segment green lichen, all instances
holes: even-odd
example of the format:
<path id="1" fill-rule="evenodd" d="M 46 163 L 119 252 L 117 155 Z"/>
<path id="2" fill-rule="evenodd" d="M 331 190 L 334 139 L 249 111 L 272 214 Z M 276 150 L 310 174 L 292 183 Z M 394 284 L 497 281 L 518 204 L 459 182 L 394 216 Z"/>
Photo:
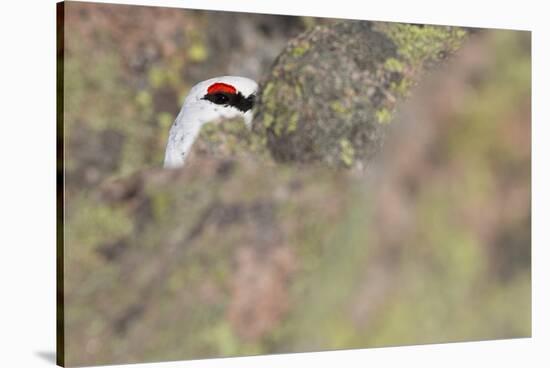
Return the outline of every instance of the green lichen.
<path id="1" fill-rule="evenodd" d="M 298 82 L 295 86 L 294 92 L 295 91 L 297 97 L 299 98 L 303 97 L 303 94 L 302 89 L 299 83 Z"/>
<path id="2" fill-rule="evenodd" d="M 378 122 L 378 123 L 383 124 L 389 123 L 391 121 L 392 117 L 393 114 L 387 109 L 386 108 L 382 108 L 382 109 L 376 111 L 375 115 Z"/>
<path id="3" fill-rule="evenodd" d="M 409 95 L 411 88 L 414 84 L 414 81 L 410 78 L 405 77 L 398 81 L 399 82 L 394 82 L 390 83 L 390 90 L 396 95 L 401 97 L 405 97 Z"/>
<path id="4" fill-rule="evenodd" d="M 91 247 L 101 246 L 105 242 L 111 242 L 132 233 L 134 229 L 133 222 L 124 209 L 120 208 L 113 208 L 103 204 L 98 204 L 86 198 L 84 198 L 78 202 L 78 210 L 71 213 L 70 221 L 68 224 L 67 240 L 73 244 L 79 244 L 80 246 Z"/>
<path id="5" fill-rule="evenodd" d="M 280 119 L 276 120 L 274 125 L 273 127 L 273 131 L 276 136 L 281 136 L 282 131 L 284 130 L 284 126 L 285 122 L 283 119 Z"/>
<path id="6" fill-rule="evenodd" d="M 292 114 L 289 120 L 289 121 L 286 132 L 289 133 L 296 131 L 298 124 L 299 118 L 299 114 L 300 113 L 296 112 Z"/>
<path id="7" fill-rule="evenodd" d="M 268 136 L 268 146 L 275 158 L 281 161 L 322 161 L 330 165 L 347 166 L 333 147 L 338 146 L 341 139 L 345 139 L 353 148 L 353 160 L 370 160 L 380 148 L 385 128 L 381 126 L 390 123 L 400 100 L 405 97 L 424 72 L 458 48 L 467 32 L 450 27 L 420 26 L 403 24 L 359 22 L 339 22 L 330 25 L 318 27 L 297 37 L 277 60 L 266 83 L 257 108 L 258 115 L 263 123 L 257 130 Z M 300 123 L 296 128 L 294 121 L 296 112 L 300 113 Z"/>
<path id="8" fill-rule="evenodd" d="M 330 105 L 331 110 L 338 114 L 342 115 L 346 115 L 348 113 L 348 109 L 342 102 L 338 100 L 335 100 L 331 102 Z"/>
<path id="9" fill-rule="evenodd" d="M 262 125 L 262 129 L 269 129 L 279 136 L 284 133 L 291 133 L 296 130 L 299 117 L 299 113 L 291 113 L 284 107 L 290 102 L 286 100 L 290 98 L 295 98 L 296 95 L 301 96 L 301 87 L 299 84 L 279 82 L 271 80 L 264 88 L 261 95 L 261 103 L 263 107 L 263 114 L 261 114 Z"/>
<path id="10" fill-rule="evenodd" d="M 265 128 L 269 128 L 272 124 L 274 121 L 274 116 L 268 113 L 265 113 L 263 117 L 263 125 Z"/>
<path id="11" fill-rule="evenodd" d="M 164 86 L 178 87 L 180 78 L 178 71 L 181 66 L 181 61 L 177 61 L 172 61 L 170 67 L 162 66 L 154 66 L 150 68 L 147 74 L 148 79 L 150 86 L 154 89 L 160 88 Z"/>
<path id="12" fill-rule="evenodd" d="M 148 76 L 149 82 L 153 88 L 158 88 L 164 83 L 165 75 L 163 70 L 159 67 L 152 67 L 149 69 Z"/>
<path id="13" fill-rule="evenodd" d="M 429 60 L 436 61 L 444 57 L 449 53 L 453 53 L 461 46 L 467 35 L 467 31 L 459 27 L 426 25 L 422 26 L 409 24 L 393 23 L 381 23 L 376 26 L 396 43 L 398 49 L 398 53 L 407 63 L 416 64 L 420 64 Z"/>
<path id="14" fill-rule="evenodd" d="M 150 93 L 146 90 L 140 90 L 136 95 L 135 99 L 138 104 L 142 108 L 150 108 L 152 104 L 152 97 Z"/>
<path id="15" fill-rule="evenodd" d="M 468 32 L 464 29 L 459 27 L 404 24 L 396 23 L 378 23 L 375 27 L 389 37 L 397 45 L 398 58 L 388 58 L 383 66 L 388 72 L 400 73 L 401 77 L 398 81 L 392 81 L 390 85 L 390 91 L 400 97 L 406 97 L 423 69 L 431 67 L 447 57 L 457 51 L 467 38 Z M 380 117 L 384 121 L 392 119 L 384 111 Z"/>
<path id="16" fill-rule="evenodd" d="M 385 63 L 384 65 L 385 69 L 391 72 L 402 72 L 404 69 L 404 65 L 401 61 L 396 58 L 388 58 Z"/>
<path id="17" fill-rule="evenodd" d="M 207 50 L 203 44 L 197 43 L 191 46 L 188 52 L 188 55 L 191 61 L 196 62 L 201 62 L 205 60 L 208 56 L 208 54 Z"/>
<path id="18" fill-rule="evenodd" d="M 171 198 L 173 194 L 165 192 L 159 192 L 161 191 L 153 193 L 150 197 L 153 216 L 156 222 L 163 221 L 166 217 L 166 216 L 170 211 L 170 207 L 173 202 L 172 202 Z"/>
<path id="19" fill-rule="evenodd" d="M 311 47 L 309 43 L 305 42 L 302 42 L 292 48 L 291 52 L 292 56 L 293 56 L 296 58 L 302 57 L 310 48 Z"/>
<path id="20" fill-rule="evenodd" d="M 220 134 L 220 130 L 218 125 L 214 123 L 209 123 L 211 124 L 206 124 L 202 126 L 200 133 L 200 137 L 206 141 L 212 143 L 217 143 L 221 142 L 222 138 Z"/>
<path id="21" fill-rule="evenodd" d="M 174 120 L 174 116 L 170 113 L 166 112 L 160 112 L 157 116 L 157 120 L 159 125 L 164 128 L 167 129 L 170 127 Z"/>
<path id="22" fill-rule="evenodd" d="M 343 163 L 347 166 L 349 167 L 353 164 L 355 151 L 350 141 L 346 139 L 341 139 L 339 143 L 340 143 L 340 158 Z"/>
<path id="23" fill-rule="evenodd" d="M 264 87 L 262 93 L 263 98 L 268 99 L 269 99 L 273 90 L 275 83 L 273 82 L 268 82 Z"/>

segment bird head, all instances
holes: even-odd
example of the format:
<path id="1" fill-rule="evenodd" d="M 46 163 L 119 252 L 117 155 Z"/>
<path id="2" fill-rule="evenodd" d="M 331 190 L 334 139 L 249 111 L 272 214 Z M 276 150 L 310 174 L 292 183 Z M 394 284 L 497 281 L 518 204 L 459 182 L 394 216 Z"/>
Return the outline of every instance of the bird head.
<path id="1" fill-rule="evenodd" d="M 224 119 L 230 119 L 242 116 L 247 126 L 250 127 L 252 120 L 252 110 L 255 100 L 258 86 L 256 82 L 248 78 L 233 76 L 224 76 L 206 80 L 195 85 L 190 91 L 184 102 L 182 112 L 187 115 L 186 120 L 193 121 L 202 125 L 207 123 Z"/>
<path id="2" fill-rule="evenodd" d="M 170 131 L 165 156 L 164 167 L 177 167 L 182 166 L 189 151 L 201 128 L 205 124 L 222 120 L 242 117 L 246 125 L 250 128 L 253 116 L 252 110 L 255 100 L 258 87 L 256 82 L 248 78 L 233 76 L 222 76 L 203 81 L 193 86 L 185 99 L 182 107 Z"/>

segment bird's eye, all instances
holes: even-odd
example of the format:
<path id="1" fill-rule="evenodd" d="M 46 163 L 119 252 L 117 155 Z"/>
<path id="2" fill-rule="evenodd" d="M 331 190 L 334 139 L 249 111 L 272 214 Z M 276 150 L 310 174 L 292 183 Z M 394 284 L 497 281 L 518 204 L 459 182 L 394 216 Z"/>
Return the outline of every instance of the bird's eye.
<path id="1" fill-rule="evenodd" d="M 213 93 L 208 93 L 202 98 L 211 102 L 218 105 L 232 106 L 242 111 L 247 111 L 242 109 L 240 106 L 243 102 L 247 102 L 247 100 L 243 97 L 241 93 L 230 93 L 223 91 L 217 91 Z"/>
<path id="2" fill-rule="evenodd" d="M 212 96 L 213 97 L 212 102 L 214 102 L 216 104 L 223 104 L 228 102 L 229 100 L 229 99 L 227 95 L 222 93 L 217 93 Z"/>

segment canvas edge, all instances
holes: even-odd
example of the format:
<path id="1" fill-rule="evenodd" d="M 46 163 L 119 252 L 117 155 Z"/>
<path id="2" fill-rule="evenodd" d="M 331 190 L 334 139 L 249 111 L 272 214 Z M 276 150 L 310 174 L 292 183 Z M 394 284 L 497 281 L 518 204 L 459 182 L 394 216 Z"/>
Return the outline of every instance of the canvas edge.
<path id="1" fill-rule="evenodd" d="M 56 5 L 56 364 L 60 366 L 65 366 L 65 335 L 64 304 L 64 143 L 64 128 L 63 124 L 64 98 L 64 40 L 65 2 L 58 2 Z"/>

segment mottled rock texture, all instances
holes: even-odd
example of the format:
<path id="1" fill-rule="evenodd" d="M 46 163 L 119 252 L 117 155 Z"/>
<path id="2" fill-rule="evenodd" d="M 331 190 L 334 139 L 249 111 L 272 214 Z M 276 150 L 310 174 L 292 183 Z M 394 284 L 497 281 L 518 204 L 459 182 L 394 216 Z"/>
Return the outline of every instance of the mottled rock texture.
<path id="1" fill-rule="evenodd" d="M 426 26 L 360 21 L 345 21 L 331 25 L 318 26 L 292 40 L 276 61 L 268 77 L 264 80 L 259 100 L 256 130 L 265 136 L 267 146 L 274 159 L 282 162 L 321 163 L 331 166 L 364 166 L 381 147 L 386 126 L 391 120 L 398 101 L 405 96 L 422 71 L 435 66 L 458 48 L 466 36 L 466 31 L 459 28 Z"/>

